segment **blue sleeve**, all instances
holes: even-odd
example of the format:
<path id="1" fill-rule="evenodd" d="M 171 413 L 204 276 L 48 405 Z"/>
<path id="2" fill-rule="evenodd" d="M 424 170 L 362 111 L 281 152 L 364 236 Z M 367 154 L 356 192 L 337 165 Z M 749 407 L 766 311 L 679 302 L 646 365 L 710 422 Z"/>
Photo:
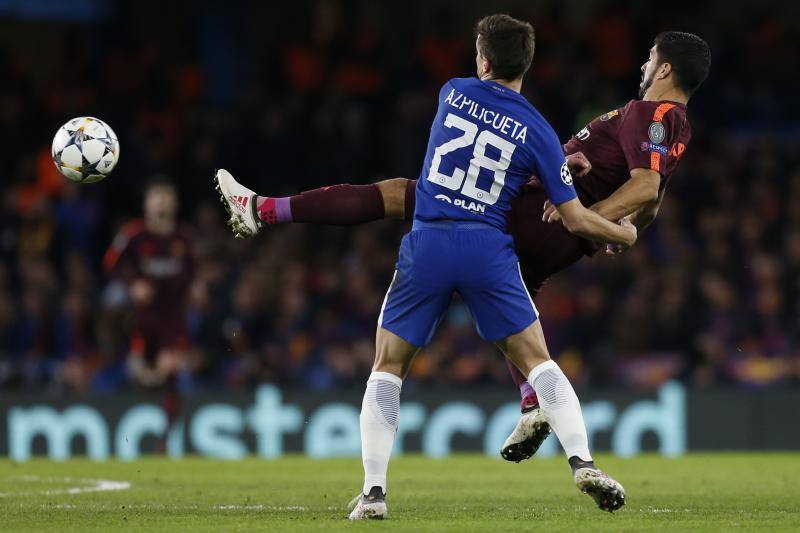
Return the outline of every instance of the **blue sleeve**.
<path id="1" fill-rule="evenodd" d="M 577 198 L 571 174 L 566 163 L 562 146 L 555 133 L 546 123 L 534 155 L 538 172 L 537 176 L 543 185 L 551 203 L 558 205 Z"/>

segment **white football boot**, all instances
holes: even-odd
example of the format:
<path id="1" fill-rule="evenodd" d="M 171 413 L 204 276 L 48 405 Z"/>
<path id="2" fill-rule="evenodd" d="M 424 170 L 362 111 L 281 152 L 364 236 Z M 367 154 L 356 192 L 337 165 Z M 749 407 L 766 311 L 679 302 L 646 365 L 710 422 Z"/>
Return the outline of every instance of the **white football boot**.
<path id="1" fill-rule="evenodd" d="M 618 510 L 624 506 L 626 502 L 625 490 L 621 484 L 599 469 L 590 467 L 583 467 L 575 470 L 573 474 L 574 480 L 577 486 L 582 492 L 591 496 L 602 511 L 613 512 Z"/>
<path id="2" fill-rule="evenodd" d="M 262 226 L 257 212 L 255 192 L 238 183 L 230 173 L 224 169 L 218 169 L 215 174 L 214 180 L 216 189 L 224 206 L 230 217 L 228 224 L 237 238 L 244 238 L 256 235 Z"/>
<path id="3" fill-rule="evenodd" d="M 364 495 L 360 494 L 351 500 L 348 506 L 353 508 L 349 516 L 349 520 L 377 519 L 380 520 L 388 517 L 388 511 L 385 499 L 385 495 L 378 486 L 371 488 L 369 495 Z"/>
<path id="4" fill-rule="evenodd" d="M 519 462 L 533 456 L 546 438 L 551 433 L 551 428 L 540 408 L 537 406 L 522 414 L 514 430 L 504 443 L 501 449 L 501 456 L 508 461 Z"/>

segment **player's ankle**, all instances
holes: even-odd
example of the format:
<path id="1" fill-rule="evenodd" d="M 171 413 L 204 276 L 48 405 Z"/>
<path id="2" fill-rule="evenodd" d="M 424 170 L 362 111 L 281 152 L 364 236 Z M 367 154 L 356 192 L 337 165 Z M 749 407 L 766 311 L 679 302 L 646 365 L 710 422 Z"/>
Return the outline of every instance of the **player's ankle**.
<path id="1" fill-rule="evenodd" d="M 538 398 L 535 392 L 527 381 L 520 386 L 520 390 L 522 397 L 520 407 L 523 414 L 532 410 L 539 406 Z"/>
<path id="2" fill-rule="evenodd" d="M 256 196 L 256 211 L 261 222 L 270 225 L 292 222 L 291 206 L 289 197 L 274 197 Z"/>
<path id="3" fill-rule="evenodd" d="M 583 468 L 592 468 L 592 469 L 596 468 L 594 464 L 593 460 L 586 461 L 577 456 L 569 457 L 568 461 L 573 472 L 573 473 L 577 470 Z"/>

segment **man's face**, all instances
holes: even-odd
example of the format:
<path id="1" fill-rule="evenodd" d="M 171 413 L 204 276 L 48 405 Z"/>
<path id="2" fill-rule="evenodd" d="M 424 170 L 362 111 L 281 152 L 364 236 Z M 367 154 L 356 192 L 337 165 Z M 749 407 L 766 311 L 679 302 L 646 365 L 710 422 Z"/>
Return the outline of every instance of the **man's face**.
<path id="1" fill-rule="evenodd" d="M 166 185 L 155 185 L 148 190 L 145 198 L 144 209 L 146 218 L 167 219 L 171 219 L 175 218 L 177 210 L 177 199 L 175 190 L 171 187 Z"/>
<path id="2" fill-rule="evenodd" d="M 655 73 L 658 67 L 657 52 L 655 45 L 649 51 L 648 60 L 641 66 L 642 78 L 640 85 L 639 98 L 643 98 L 646 92 L 652 84 L 654 79 Z"/>

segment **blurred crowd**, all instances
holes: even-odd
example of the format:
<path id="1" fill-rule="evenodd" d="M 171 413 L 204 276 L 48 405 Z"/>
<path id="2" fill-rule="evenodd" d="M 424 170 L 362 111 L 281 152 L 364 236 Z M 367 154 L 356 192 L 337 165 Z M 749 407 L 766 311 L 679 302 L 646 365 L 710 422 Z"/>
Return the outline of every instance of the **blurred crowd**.
<path id="1" fill-rule="evenodd" d="M 470 75 L 474 69 L 471 23 L 483 13 L 477 3 L 456 11 L 421 3 L 303 2 L 280 13 L 267 3 L 205 2 L 181 25 L 182 5 L 167 6 L 158 21 L 144 15 L 148 2 L 111 2 L 102 20 L 84 23 L 115 30 L 92 33 L 79 23 L 0 21 L 0 169 L 0 387 L 106 392 L 139 386 L 130 374 L 131 300 L 126 287 L 108 277 L 101 257 L 124 222 L 142 215 L 142 184 L 153 174 L 169 174 L 178 186 L 182 218 L 190 228 L 195 270 L 186 318 L 191 339 L 177 377 L 182 389 L 249 386 L 261 382 L 322 389 L 362 383 L 372 363 L 375 323 L 406 225 L 386 221 L 348 229 L 289 225 L 271 228 L 252 241 L 237 241 L 229 234 L 211 185 L 212 170 L 223 165 L 260 192 L 277 195 L 339 182 L 363 183 L 394 176 L 417 177 L 439 86 L 450 77 Z M 525 92 L 565 140 L 588 120 L 635 97 L 641 65 L 658 30 L 693 30 L 709 40 L 713 55 L 711 77 L 688 105 L 695 135 L 671 183 L 659 217 L 632 249 L 620 257 L 587 259 L 551 280 L 537 299 L 550 349 L 576 384 L 651 388 L 673 377 L 700 386 L 734 384 L 749 387 L 800 383 L 800 132 L 793 67 L 800 42 L 791 18 L 777 18 L 767 1 L 731 14 L 724 3 L 675 3 L 666 14 L 632 2 L 553 2 L 532 8 L 509 1 L 511 14 L 532 19 L 537 32 L 537 53 Z M 416 358 L 410 384 L 512 384 L 498 351 L 477 338 L 468 310 L 456 300 L 433 343 Z M 96 185 L 77 185 L 58 175 L 50 159 L 49 142 L 60 123 L 79 115 L 96 115 L 114 127 L 121 141 L 121 163 L 108 180 Z"/>

